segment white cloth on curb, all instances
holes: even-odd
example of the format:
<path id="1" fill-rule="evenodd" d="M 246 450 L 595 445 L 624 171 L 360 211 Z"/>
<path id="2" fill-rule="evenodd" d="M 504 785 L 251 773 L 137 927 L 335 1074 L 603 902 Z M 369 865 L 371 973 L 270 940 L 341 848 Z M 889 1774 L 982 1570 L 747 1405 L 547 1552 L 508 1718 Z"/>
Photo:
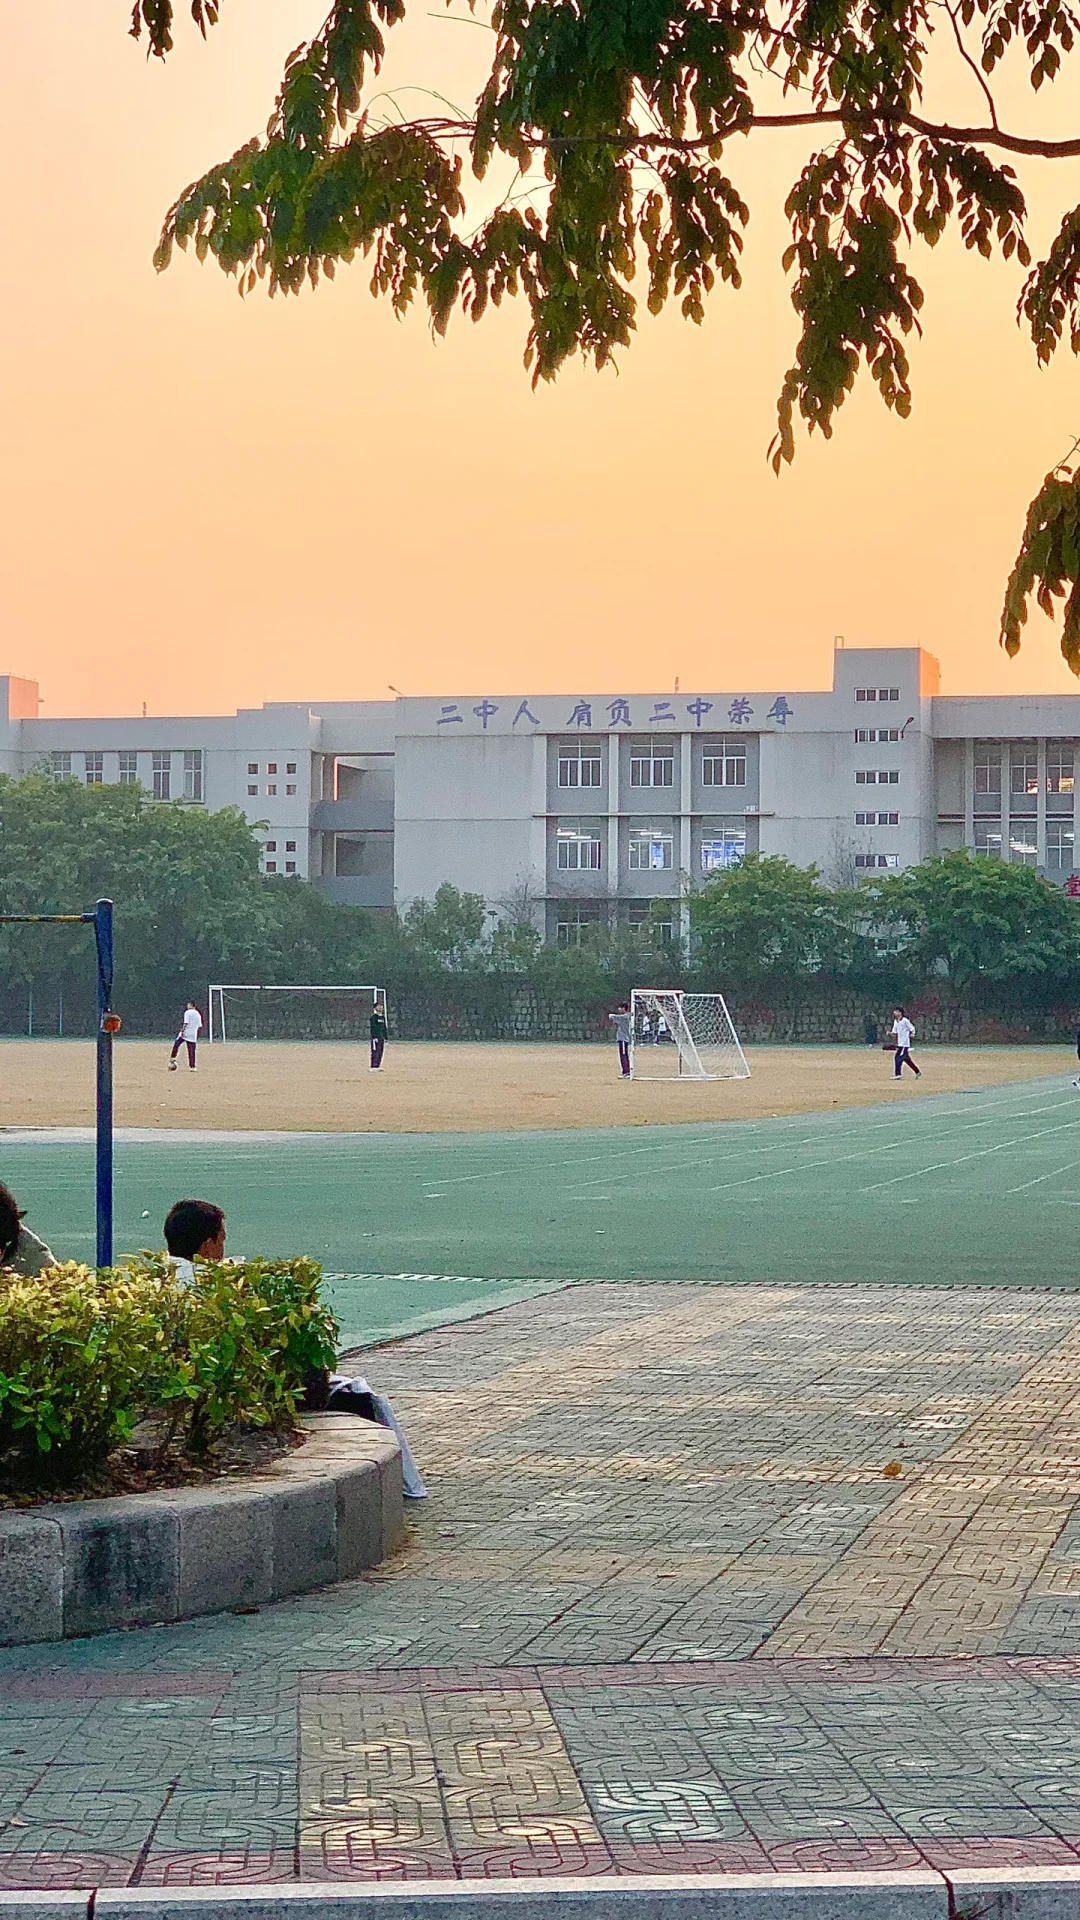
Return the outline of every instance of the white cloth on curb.
<path id="1" fill-rule="evenodd" d="M 392 1431 L 397 1439 L 401 1450 L 404 1495 L 411 1499 L 423 1499 L 427 1497 L 427 1489 L 410 1450 L 405 1434 L 388 1398 L 371 1387 L 367 1379 L 362 1376 L 349 1377 L 330 1373 L 330 1398 L 336 1391 L 345 1390 L 370 1396 L 380 1423 Z"/>

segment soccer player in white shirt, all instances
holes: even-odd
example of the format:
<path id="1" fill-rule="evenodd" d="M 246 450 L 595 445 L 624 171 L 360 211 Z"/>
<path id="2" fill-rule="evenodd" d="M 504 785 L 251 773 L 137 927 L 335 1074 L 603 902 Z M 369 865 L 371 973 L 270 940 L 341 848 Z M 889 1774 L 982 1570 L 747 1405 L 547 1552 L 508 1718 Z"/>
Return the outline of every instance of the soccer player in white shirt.
<path id="1" fill-rule="evenodd" d="M 174 1042 L 169 1061 L 169 1071 L 177 1071 L 177 1055 L 182 1045 L 186 1045 L 190 1071 L 196 1071 L 196 1048 L 202 1024 L 202 1016 L 194 1002 L 189 1001 L 183 1014 L 181 1028 Z"/>
<path id="2" fill-rule="evenodd" d="M 894 1009 L 894 1019 L 891 1030 L 896 1040 L 896 1049 L 894 1057 L 894 1076 L 898 1081 L 901 1077 L 902 1066 L 906 1063 L 916 1076 L 920 1078 L 920 1071 L 911 1057 L 910 1048 L 915 1029 L 904 1009 L 902 1007 Z"/>

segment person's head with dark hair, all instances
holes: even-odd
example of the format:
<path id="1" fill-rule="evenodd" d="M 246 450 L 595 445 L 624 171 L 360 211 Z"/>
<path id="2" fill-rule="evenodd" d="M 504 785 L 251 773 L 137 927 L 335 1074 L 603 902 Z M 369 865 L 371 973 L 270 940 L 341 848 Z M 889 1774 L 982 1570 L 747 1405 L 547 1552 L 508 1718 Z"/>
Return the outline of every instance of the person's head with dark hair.
<path id="1" fill-rule="evenodd" d="M 7 1186 L 0 1181 L 0 1264 L 7 1264 L 15 1254 L 18 1244 L 21 1223 L 23 1216 Z"/>
<path id="2" fill-rule="evenodd" d="M 223 1258 L 226 1234 L 224 1211 L 214 1203 L 193 1199 L 186 1199 L 175 1203 L 168 1213 L 164 1225 L 164 1236 L 168 1252 L 175 1257 L 188 1260 L 199 1258 L 217 1262 Z"/>

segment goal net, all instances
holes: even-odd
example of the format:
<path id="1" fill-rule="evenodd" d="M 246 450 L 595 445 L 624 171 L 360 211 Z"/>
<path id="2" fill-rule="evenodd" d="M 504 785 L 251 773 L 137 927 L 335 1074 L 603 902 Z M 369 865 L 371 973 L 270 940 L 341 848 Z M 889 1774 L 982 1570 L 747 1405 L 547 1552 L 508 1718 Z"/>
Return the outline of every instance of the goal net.
<path id="1" fill-rule="evenodd" d="M 631 996 L 631 1076 L 636 1079 L 659 1080 L 693 1079 L 700 1080 L 749 1078 L 750 1070 L 722 994 L 695 994 L 674 990 L 634 989 Z"/>
<path id="2" fill-rule="evenodd" d="M 244 983 L 211 983 L 208 992 L 207 1038 L 210 1043 L 231 1040 L 320 1040 L 367 1041 L 372 1011 L 377 1008 L 386 1019 L 386 990 L 376 985 L 322 986 L 271 985 Z"/>

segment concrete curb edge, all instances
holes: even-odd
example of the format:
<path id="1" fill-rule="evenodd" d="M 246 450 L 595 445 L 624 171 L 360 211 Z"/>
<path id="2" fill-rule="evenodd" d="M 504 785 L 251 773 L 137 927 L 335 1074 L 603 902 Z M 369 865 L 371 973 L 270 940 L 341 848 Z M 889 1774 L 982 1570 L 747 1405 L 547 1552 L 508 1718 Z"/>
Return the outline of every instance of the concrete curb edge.
<path id="1" fill-rule="evenodd" d="M 0 1891 L 0 1920 L 312 1920 L 316 1914 L 331 1920 L 500 1920 L 806 1920 L 1008 1920 L 1080 1920 L 1080 1865 L 1076 1867 L 854 1872 L 780 1872 L 769 1874 L 634 1875 L 462 1881 L 342 1882 L 164 1889 L 118 1888 L 50 1893 L 31 1889 Z"/>

